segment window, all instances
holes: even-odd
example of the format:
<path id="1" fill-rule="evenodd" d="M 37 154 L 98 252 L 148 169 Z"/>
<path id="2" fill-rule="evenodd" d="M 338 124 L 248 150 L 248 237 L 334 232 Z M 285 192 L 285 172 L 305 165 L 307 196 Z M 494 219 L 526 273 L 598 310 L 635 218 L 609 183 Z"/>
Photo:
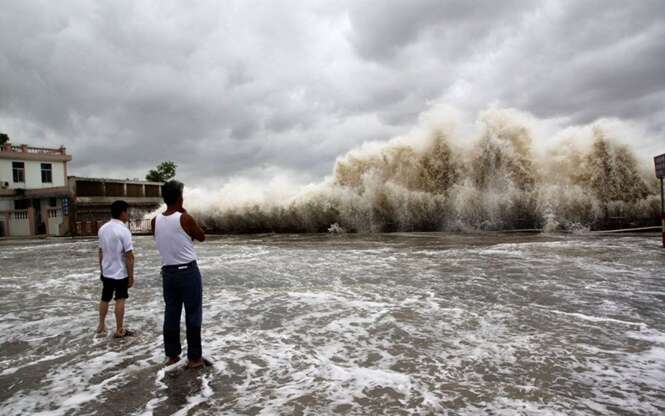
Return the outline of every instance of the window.
<path id="1" fill-rule="evenodd" d="M 24 162 L 12 162 L 12 166 L 13 180 L 14 183 L 21 183 L 25 182 L 25 166 Z"/>
<path id="2" fill-rule="evenodd" d="M 57 205 L 57 199 L 55 197 L 51 197 L 50 199 L 49 197 L 48 203 L 49 207 L 56 207 Z"/>
<path id="3" fill-rule="evenodd" d="M 24 200 L 14 200 L 14 209 L 17 210 L 23 210 L 27 209 L 30 205 L 30 200 L 26 199 L 22 199 Z"/>
<path id="4" fill-rule="evenodd" d="M 42 163 L 41 166 L 41 173 L 42 183 L 52 183 L 52 165 L 49 163 Z"/>

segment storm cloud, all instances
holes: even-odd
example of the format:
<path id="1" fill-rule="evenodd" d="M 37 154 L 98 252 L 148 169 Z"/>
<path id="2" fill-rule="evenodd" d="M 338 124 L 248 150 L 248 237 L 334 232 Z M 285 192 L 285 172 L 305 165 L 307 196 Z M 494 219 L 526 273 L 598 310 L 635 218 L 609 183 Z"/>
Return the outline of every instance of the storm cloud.
<path id="1" fill-rule="evenodd" d="M 408 130 L 422 113 L 439 101 L 474 114 L 492 105 L 518 108 L 541 118 L 567 123 L 587 123 L 601 117 L 627 118 L 644 127 L 648 134 L 633 147 L 644 152 L 661 150 L 665 130 L 665 3 L 659 0 L 634 2 L 612 1 L 396 1 L 242 1 L 186 3 L 166 1 L 143 2 L 117 1 L 36 1 L 4 2 L 0 12 L 0 128 L 17 142 L 48 146 L 66 145 L 74 157 L 70 171 L 79 175 L 142 177 L 148 169 L 166 158 L 177 162 L 181 179 L 211 183 L 233 177 L 267 178 L 277 174 L 290 175 L 305 183 L 329 174 L 336 157 L 364 141 L 385 139 Z"/>

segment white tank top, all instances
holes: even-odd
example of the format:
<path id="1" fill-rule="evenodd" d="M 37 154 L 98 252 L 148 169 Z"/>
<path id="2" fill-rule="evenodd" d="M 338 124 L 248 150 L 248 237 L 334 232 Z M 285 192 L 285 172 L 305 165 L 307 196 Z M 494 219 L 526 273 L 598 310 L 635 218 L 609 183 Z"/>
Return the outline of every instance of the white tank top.
<path id="1" fill-rule="evenodd" d="M 162 214 L 158 214 L 155 220 L 155 225 L 154 236 L 157 248 L 160 254 L 162 261 L 162 265 L 168 266 L 171 265 L 180 265 L 189 263 L 198 259 L 194 250 L 192 238 L 183 230 L 180 222 L 182 214 L 180 212 L 176 212 L 167 216 Z"/>

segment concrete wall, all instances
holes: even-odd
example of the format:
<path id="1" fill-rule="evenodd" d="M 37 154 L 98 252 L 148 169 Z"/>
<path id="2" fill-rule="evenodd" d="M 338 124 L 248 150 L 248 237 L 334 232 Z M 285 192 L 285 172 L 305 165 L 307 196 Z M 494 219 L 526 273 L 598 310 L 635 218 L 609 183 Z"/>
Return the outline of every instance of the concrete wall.
<path id="1" fill-rule="evenodd" d="M 47 219 L 48 217 L 47 226 L 47 234 L 54 236 L 60 236 L 61 234 L 62 225 L 64 221 L 61 208 L 47 208 Z"/>
<path id="2" fill-rule="evenodd" d="M 0 199 L 0 226 L 2 230 L 1 236 L 22 236 L 31 235 L 32 232 L 30 220 L 27 216 L 31 211 L 33 214 L 33 221 L 37 227 L 37 214 L 34 209 L 14 211 L 14 199 L 3 199 Z M 50 198 L 40 198 L 40 209 L 41 220 L 46 226 L 46 234 L 54 236 L 65 236 L 69 231 L 68 217 L 63 215 L 63 197 L 57 197 L 55 207 L 48 206 Z"/>
<path id="3" fill-rule="evenodd" d="M 48 205 L 49 201 L 49 198 L 41 198 L 42 216 L 47 225 L 46 231 L 48 235 L 57 236 L 63 235 L 64 231 L 62 225 L 64 222 L 62 207 L 62 198 L 58 197 L 56 200 L 56 206 L 52 207 Z"/>
<path id="4" fill-rule="evenodd" d="M 21 211 L 15 211 L 10 214 L 9 225 L 10 230 L 9 231 L 11 236 L 27 236 L 31 235 L 30 223 L 27 210 L 23 210 Z"/>
<path id="5" fill-rule="evenodd" d="M 45 162 L 25 160 L 0 159 L 0 183 L 9 182 L 9 189 L 14 189 L 18 188 L 27 189 L 38 189 L 56 187 L 63 187 L 66 185 L 65 168 L 65 162 L 51 161 L 53 162 Z M 13 183 L 12 161 L 23 162 L 25 166 L 25 183 Z M 42 183 L 41 178 L 41 163 L 50 163 L 52 166 L 52 183 Z"/>

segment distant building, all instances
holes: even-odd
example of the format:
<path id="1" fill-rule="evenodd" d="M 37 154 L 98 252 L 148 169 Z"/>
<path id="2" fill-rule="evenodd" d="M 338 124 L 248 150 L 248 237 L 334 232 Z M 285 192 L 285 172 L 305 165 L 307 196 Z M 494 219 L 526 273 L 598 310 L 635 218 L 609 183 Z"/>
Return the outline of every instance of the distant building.
<path id="1" fill-rule="evenodd" d="M 69 192 L 72 201 L 69 216 L 72 235 L 94 235 L 100 226 L 110 218 L 110 206 L 114 200 L 122 199 L 130 205 L 130 226 L 134 232 L 148 231 L 149 220 L 142 220 L 146 214 L 158 208 L 162 204 L 161 191 L 161 183 L 132 180 L 127 180 L 100 178 L 91 178 L 70 176 L 68 180 Z"/>
<path id="2" fill-rule="evenodd" d="M 67 234 L 66 212 L 62 212 L 69 194 L 67 183 L 67 163 L 72 159 L 64 147 L 55 149 L 32 147 L 25 145 L 13 145 L 8 143 L 0 147 L 0 235 L 27 236 L 40 234 L 59 235 Z"/>
<path id="3" fill-rule="evenodd" d="M 143 219 L 145 214 L 159 207 L 162 202 L 161 195 L 161 183 L 130 180 L 68 176 L 67 163 L 73 159 L 63 147 L 55 149 L 41 148 L 19 145 L 6 144 L 0 147 L 0 236 L 24 236 L 47 235 L 57 236 L 74 235 L 94 235 L 100 226 L 110 218 L 110 206 L 113 201 L 123 198 L 130 206 L 130 226 L 134 232 L 148 231 L 149 221 Z"/>

